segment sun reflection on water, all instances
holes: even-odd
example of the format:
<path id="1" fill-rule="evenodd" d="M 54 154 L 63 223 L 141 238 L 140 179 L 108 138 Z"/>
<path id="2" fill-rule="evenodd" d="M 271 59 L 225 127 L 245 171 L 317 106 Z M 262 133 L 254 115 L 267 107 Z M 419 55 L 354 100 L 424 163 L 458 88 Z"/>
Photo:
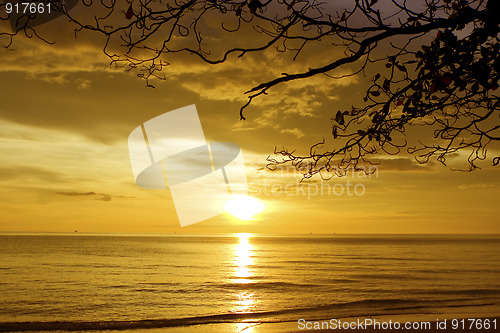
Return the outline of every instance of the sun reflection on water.
<path id="1" fill-rule="evenodd" d="M 234 263 L 235 269 L 233 282 L 241 285 L 242 289 L 236 295 L 236 307 L 235 312 L 241 313 L 246 312 L 250 312 L 250 310 L 254 304 L 254 293 L 244 290 L 243 289 L 245 284 L 249 284 L 252 283 L 252 279 L 253 273 L 251 267 L 253 263 L 253 247 L 249 241 L 250 235 L 245 233 L 238 234 L 239 240 L 238 244 L 235 245 L 234 250 Z"/>
<path id="2" fill-rule="evenodd" d="M 239 323 L 235 324 L 234 332 L 240 333 L 242 332 L 246 333 L 250 333 L 255 332 L 254 327 L 255 329 L 256 324 L 252 323 Z"/>
<path id="3" fill-rule="evenodd" d="M 250 277 L 253 275 L 249 266 L 253 264 L 252 253 L 253 248 L 249 241 L 249 234 L 238 234 L 239 238 L 239 243 L 235 246 L 234 255 L 235 271 L 235 275 L 236 279 L 233 281 L 236 283 L 251 283 Z"/>

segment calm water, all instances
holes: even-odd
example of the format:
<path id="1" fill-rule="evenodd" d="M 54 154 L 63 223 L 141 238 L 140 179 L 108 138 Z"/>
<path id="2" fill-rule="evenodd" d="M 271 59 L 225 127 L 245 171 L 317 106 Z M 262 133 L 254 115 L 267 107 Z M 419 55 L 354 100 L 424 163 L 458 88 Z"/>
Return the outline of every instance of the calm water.
<path id="1" fill-rule="evenodd" d="M 156 327 L 196 323 L 232 322 L 245 319 L 284 321 L 306 316 L 318 318 L 324 316 L 371 315 L 389 313 L 432 313 L 436 308 L 492 304 L 500 302 L 500 236 L 494 236 L 280 236 L 230 235 L 208 236 L 108 236 L 75 234 L 71 235 L 0 235 L 0 322 L 25 322 L 25 326 L 36 330 L 40 325 L 32 322 L 63 322 L 70 326 L 85 320 L 92 329 L 100 329 L 102 323 L 135 327 L 134 321 L 146 319 Z"/>

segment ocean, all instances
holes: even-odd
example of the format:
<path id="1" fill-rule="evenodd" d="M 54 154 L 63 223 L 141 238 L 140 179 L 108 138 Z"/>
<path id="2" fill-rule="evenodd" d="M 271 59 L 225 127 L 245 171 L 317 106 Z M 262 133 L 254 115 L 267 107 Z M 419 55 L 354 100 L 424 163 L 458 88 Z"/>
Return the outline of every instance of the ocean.
<path id="1" fill-rule="evenodd" d="M 222 234 L 218 235 L 109 235 L 75 233 L 71 234 L 0 234 L 0 331 L 89 330 L 168 328 L 234 323 L 292 322 L 302 318 L 335 318 L 400 314 L 439 313 L 451 309 L 500 305 L 500 236 L 496 235 L 295 235 Z"/>

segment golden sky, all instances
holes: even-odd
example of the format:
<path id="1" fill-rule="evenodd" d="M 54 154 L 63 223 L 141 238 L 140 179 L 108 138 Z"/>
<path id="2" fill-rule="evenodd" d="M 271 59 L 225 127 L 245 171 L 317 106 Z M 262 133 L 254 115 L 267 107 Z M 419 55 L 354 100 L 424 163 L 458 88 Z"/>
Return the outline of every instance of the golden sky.
<path id="1" fill-rule="evenodd" d="M 246 111 L 247 121 L 239 121 L 239 107 L 246 101 L 245 92 L 259 82 L 308 67 L 311 63 L 319 65 L 342 54 L 326 44 L 313 46 L 292 63 L 293 55 L 269 52 L 231 59 L 226 63 L 214 66 L 205 64 L 188 54 L 169 58 L 170 65 L 165 70 L 166 80 L 154 82 L 156 89 L 148 88 L 135 74 L 110 67 L 109 60 L 102 52 L 102 37 L 84 32 L 76 39 L 63 17 L 39 27 L 57 43 L 49 46 L 38 40 L 18 36 L 10 50 L 0 48 L 0 232 L 71 232 L 76 229 L 82 232 L 207 233 L 231 232 L 304 233 L 499 233 L 498 215 L 499 169 L 484 164 L 482 169 L 471 173 L 455 172 L 435 162 L 420 166 L 410 155 L 378 156 L 382 161 L 375 176 L 363 177 L 357 174 L 323 183 L 317 179 L 298 185 L 299 177 L 292 172 L 270 172 L 262 169 L 275 147 L 285 146 L 303 153 L 331 132 L 330 119 L 336 111 L 360 104 L 371 72 L 340 80 L 333 80 L 323 76 L 271 89 L 269 95 L 259 99 Z M 129 161 L 127 138 L 131 131 L 143 122 L 163 113 L 191 104 L 196 104 L 207 141 L 236 142 L 242 149 L 247 171 L 250 193 L 262 201 L 267 208 L 252 220 L 242 222 L 225 213 L 192 226 L 180 228 L 169 191 L 142 189 L 135 185 Z M 410 135 L 415 139 L 425 136 L 426 132 L 418 131 Z M 360 195 L 346 193 L 348 186 L 352 192 L 357 184 Z M 450 166 L 460 166 L 461 160 L 458 155 Z M 336 74 L 348 73 L 353 69 L 346 68 Z M 337 195 L 341 186 L 345 193 Z"/>

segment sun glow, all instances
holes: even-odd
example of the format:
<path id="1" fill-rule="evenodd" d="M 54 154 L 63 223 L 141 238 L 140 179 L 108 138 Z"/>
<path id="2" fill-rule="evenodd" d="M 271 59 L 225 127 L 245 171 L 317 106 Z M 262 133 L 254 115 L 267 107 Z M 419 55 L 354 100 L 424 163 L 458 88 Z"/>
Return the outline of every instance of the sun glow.
<path id="1" fill-rule="evenodd" d="M 256 198 L 245 195 L 236 195 L 230 200 L 226 203 L 225 208 L 229 214 L 230 214 L 241 220 L 250 220 L 257 214 L 261 212 L 265 208 L 262 202 Z"/>

